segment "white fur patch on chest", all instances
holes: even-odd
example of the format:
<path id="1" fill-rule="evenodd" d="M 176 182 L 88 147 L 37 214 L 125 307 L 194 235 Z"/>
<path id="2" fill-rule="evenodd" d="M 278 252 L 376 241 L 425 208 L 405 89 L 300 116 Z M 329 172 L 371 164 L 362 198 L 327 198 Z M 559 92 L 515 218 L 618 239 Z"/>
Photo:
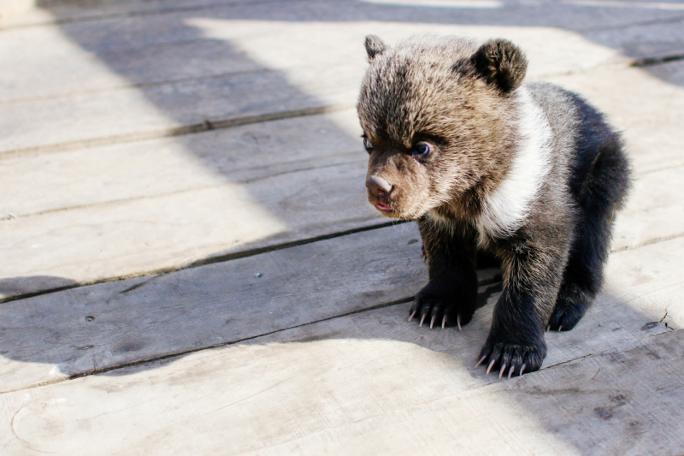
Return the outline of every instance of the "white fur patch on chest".
<path id="1" fill-rule="evenodd" d="M 551 166 L 551 157 L 550 142 L 552 138 L 551 129 L 545 114 L 535 102 L 524 86 L 515 91 L 519 110 L 519 127 L 520 143 L 514 155 L 511 165 L 503 179 L 495 189 L 485 198 L 477 224 L 481 243 L 486 243 L 488 238 L 500 238 L 512 234 L 523 225 L 531 206 L 535 201 Z"/>

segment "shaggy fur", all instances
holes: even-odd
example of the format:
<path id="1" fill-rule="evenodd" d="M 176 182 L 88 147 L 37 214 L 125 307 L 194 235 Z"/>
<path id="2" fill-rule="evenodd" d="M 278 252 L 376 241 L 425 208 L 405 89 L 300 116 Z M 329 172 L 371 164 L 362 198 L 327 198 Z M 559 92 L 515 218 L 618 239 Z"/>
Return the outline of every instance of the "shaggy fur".
<path id="1" fill-rule="evenodd" d="M 418 221 L 431 280 L 417 295 L 410 315 L 431 326 L 467 325 L 477 307 L 476 259 L 484 253 L 495 256 L 501 261 L 504 289 L 495 307 L 491 330 L 481 353 L 480 362 L 508 377 L 539 369 L 546 354 L 544 329 L 569 330 L 575 326 L 601 287 L 603 265 L 607 256 L 615 211 L 622 205 L 629 185 L 629 168 L 618 134 L 611 129 L 600 114 L 577 95 L 548 84 L 523 84 L 527 62 L 521 50 L 507 40 L 492 40 L 480 46 L 471 41 L 450 37 L 415 38 L 389 48 L 377 37 L 369 36 L 365 42 L 370 65 L 362 84 L 357 109 L 369 158 L 367 183 L 369 201 L 387 216 Z"/>

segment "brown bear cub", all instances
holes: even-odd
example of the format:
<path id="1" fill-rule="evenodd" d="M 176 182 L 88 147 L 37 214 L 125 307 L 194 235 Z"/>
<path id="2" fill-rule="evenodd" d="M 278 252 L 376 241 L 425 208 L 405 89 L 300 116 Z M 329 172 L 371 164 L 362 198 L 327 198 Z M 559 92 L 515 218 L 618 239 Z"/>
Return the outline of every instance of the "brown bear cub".
<path id="1" fill-rule="evenodd" d="M 374 35 L 366 37 L 366 48 L 370 65 L 363 81 L 357 108 L 369 161 L 366 184 L 370 203 L 385 216 L 418 221 L 425 259 L 429 268 L 429 282 L 417 295 L 408 317 L 423 324 L 460 327 L 470 321 L 477 306 L 476 258 L 482 251 L 501 260 L 504 288 L 494 310 L 492 325 L 478 363 L 509 377 L 539 369 L 546 355 L 545 330 L 568 331 L 576 325 L 601 287 L 603 266 L 608 253 L 614 215 L 621 206 L 629 185 L 629 167 L 618 134 L 607 124 L 600 113 L 575 94 L 549 84 L 522 84 L 528 62 L 519 48 L 507 40 L 492 40 L 479 46 L 470 41 L 452 37 L 412 39 L 390 48 Z"/>

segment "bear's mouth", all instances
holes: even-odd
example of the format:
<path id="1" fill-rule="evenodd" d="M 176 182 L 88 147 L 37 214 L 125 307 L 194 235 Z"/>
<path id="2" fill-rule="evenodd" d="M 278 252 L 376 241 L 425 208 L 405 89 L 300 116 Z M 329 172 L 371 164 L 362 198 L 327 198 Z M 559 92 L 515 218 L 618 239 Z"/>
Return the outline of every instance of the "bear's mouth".
<path id="1" fill-rule="evenodd" d="M 387 204 L 382 202 L 374 202 L 374 207 L 381 212 L 385 213 L 389 213 L 393 212 L 392 208 Z"/>

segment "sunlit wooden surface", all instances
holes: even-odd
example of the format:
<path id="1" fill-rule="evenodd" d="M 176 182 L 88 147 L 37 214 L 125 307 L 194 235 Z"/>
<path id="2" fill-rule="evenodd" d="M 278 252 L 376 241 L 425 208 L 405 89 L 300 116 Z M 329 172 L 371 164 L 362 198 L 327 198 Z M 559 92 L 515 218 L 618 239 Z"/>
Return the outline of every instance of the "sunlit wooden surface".
<path id="1" fill-rule="evenodd" d="M 684 1 L 428 1 L 130 0 L 118 1 L 11 0 L 0 10 L 0 455 L 46 454 L 593 454 L 684 454 L 684 339 L 683 333 L 684 251 Z M 604 290 L 575 331 L 548 334 L 549 354 L 541 371 L 503 382 L 472 366 L 487 333 L 496 291 L 496 271 L 481 272 L 481 297 L 487 303 L 463 331 L 420 328 L 406 320 L 410 298 L 427 280 L 417 230 L 412 224 L 391 224 L 366 205 L 363 184 L 366 163 L 354 110 L 356 92 L 366 64 L 362 41 L 367 33 L 379 34 L 389 43 L 416 33 L 457 34 L 480 39 L 502 35 L 521 45 L 530 58 L 529 80 L 550 80 L 581 93 L 606 112 L 625 137 L 636 177 L 628 205 L 618 218 Z"/>

